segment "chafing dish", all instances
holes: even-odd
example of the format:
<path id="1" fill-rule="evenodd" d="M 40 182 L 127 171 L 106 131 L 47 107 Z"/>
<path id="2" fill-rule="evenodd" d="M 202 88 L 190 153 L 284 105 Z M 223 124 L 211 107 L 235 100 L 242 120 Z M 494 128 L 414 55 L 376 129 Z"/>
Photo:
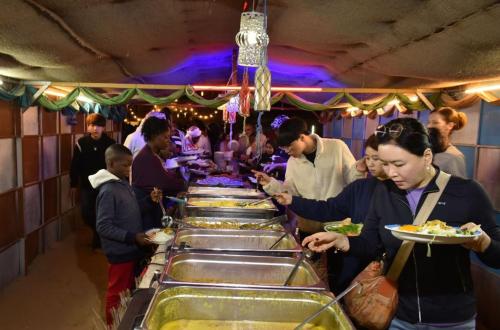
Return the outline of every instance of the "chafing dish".
<path id="1" fill-rule="evenodd" d="M 240 204 L 249 203 L 260 200 L 258 199 L 224 198 L 189 198 L 184 208 L 184 212 L 185 216 L 212 217 L 236 218 L 240 217 L 245 218 L 272 218 L 277 209 L 275 205 L 269 200 L 255 206 L 247 207 L 237 205 Z"/>
<path id="2" fill-rule="evenodd" d="M 156 293 L 149 307 L 141 326 L 142 329 L 154 330 L 163 330 L 182 329 L 186 330 L 215 329 L 224 330 L 228 329 L 281 330 L 293 329 L 304 319 L 319 309 L 333 299 L 330 293 L 305 290 L 272 290 L 237 288 L 177 286 L 160 288 Z M 327 330 L 334 330 L 355 329 L 339 305 L 335 304 L 318 317 L 304 329 Z"/>
<path id="3" fill-rule="evenodd" d="M 286 235 L 272 250 L 268 249 L 285 233 L 280 231 L 248 230 L 228 230 L 222 229 L 218 230 L 202 229 L 190 229 L 184 228 L 178 230 L 174 239 L 173 248 L 179 250 L 179 249 L 191 252 L 195 250 L 200 251 L 225 252 L 233 254 L 243 253 L 244 254 L 271 254 L 278 255 L 300 253 L 302 250 L 300 245 L 291 234 Z"/>
<path id="4" fill-rule="evenodd" d="M 285 288 L 284 283 L 298 260 L 296 257 L 282 257 L 247 255 L 211 254 L 201 253 L 175 253 L 170 255 L 169 261 L 161 278 L 161 283 L 179 283 L 191 285 L 240 286 L 251 287 L 266 287 Z M 290 284 L 291 288 L 313 289 L 324 290 L 324 285 L 308 262 L 303 260 Z"/>
<path id="5" fill-rule="evenodd" d="M 269 221 L 269 219 L 245 218 L 232 218 L 210 217 L 186 217 L 181 220 L 188 225 L 196 227 L 208 229 L 246 229 L 244 228 L 239 228 L 243 225 L 256 225 L 265 221 Z M 280 231 L 284 230 L 283 226 L 279 224 L 274 224 L 264 228 L 266 230 L 271 230 Z"/>
<path id="6" fill-rule="evenodd" d="M 265 198 L 265 194 L 260 191 L 255 189 L 235 188 L 218 187 L 198 186 L 191 186 L 188 188 L 187 195 L 189 197 L 199 197 L 222 198 L 245 198 L 258 199 Z"/>

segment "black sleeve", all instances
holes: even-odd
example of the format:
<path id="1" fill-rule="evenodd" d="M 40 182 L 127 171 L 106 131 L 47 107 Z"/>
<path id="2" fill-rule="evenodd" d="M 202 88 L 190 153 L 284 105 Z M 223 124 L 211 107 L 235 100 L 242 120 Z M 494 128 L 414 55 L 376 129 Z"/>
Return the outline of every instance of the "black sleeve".
<path id="1" fill-rule="evenodd" d="M 79 182 L 79 176 L 81 172 L 81 152 L 80 141 L 78 141 L 75 145 L 73 151 L 73 157 L 71 162 L 70 171 L 70 187 L 73 188 L 77 187 Z"/>
<path id="2" fill-rule="evenodd" d="M 491 238 L 491 245 L 482 253 L 476 253 L 480 260 L 486 265 L 493 268 L 500 268 L 500 229 L 495 220 L 495 211 L 489 198 L 484 189 L 476 182 L 472 181 L 471 193 L 470 196 L 469 205 L 473 206 L 469 215 L 470 221 L 480 225 L 482 230 Z"/>
<path id="3" fill-rule="evenodd" d="M 334 197 L 329 198 L 325 201 L 318 201 L 297 196 L 293 196 L 292 203 L 289 207 L 293 212 L 302 217 L 313 220 L 324 222 L 335 220 L 342 220 L 349 217 L 352 217 L 351 206 L 352 196 L 355 192 L 354 183 L 347 185 L 340 194 Z"/>
<path id="4" fill-rule="evenodd" d="M 364 222 L 364 224 L 360 236 L 356 237 L 348 237 L 350 247 L 348 254 L 356 257 L 373 259 L 377 257 L 380 251 L 381 241 L 379 233 L 379 229 L 380 217 L 377 211 L 377 191 L 384 186 L 380 185 L 375 190 L 373 198 L 371 200 L 369 210 Z"/>

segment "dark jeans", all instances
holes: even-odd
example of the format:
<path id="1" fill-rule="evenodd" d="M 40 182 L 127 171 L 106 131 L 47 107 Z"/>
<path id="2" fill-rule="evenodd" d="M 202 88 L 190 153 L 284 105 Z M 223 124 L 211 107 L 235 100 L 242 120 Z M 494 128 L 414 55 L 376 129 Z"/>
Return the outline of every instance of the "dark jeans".
<path id="1" fill-rule="evenodd" d="M 100 240 L 96 230 L 96 199 L 98 194 L 97 190 L 85 188 L 80 188 L 80 196 L 81 214 L 84 221 L 91 228 L 93 232 L 92 247 L 96 248 L 100 247 Z"/>

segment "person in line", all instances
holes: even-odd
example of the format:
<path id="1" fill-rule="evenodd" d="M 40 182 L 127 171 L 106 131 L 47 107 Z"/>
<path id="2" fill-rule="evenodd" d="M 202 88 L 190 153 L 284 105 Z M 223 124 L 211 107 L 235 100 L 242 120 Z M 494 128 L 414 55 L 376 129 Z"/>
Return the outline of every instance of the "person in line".
<path id="1" fill-rule="evenodd" d="M 438 219 L 450 225 L 467 229 L 477 228 L 476 224 L 480 225 L 481 233 L 478 238 L 463 245 L 432 245 L 432 251 L 429 256 L 427 244 L 415 244 L 398 280 L 399 301 L 396 314 L 390 326 L 391 330 L 410 329 L 453 329 L 470 330 L 475 329 L 476 306 L 470 267 L 470 250 L 474 252 L 482 262 L 491 267 L 500 268 L 500 229 L 495 221 L 495 211 L 484 189 L 475 181 L 451 176 L 438 202 L 429 216 L 429 220 Z M 353 256 L 367 258 L 375 258 L 379 245 L 386 254 L 386 261 L 389 266 L 402 243 L 383 226 L 390 224 L 412 224 L 428 194 L 439 190 L 436 181 L 440 169 L 432 165 L 432 152 L 427 131 L 421 123 L 412 118 L 400 118 L 391 121 L 377 130 L 377 136 L 379 140 L 379 156 L 389 179 L 382 182 L 377 185 L 360 237 L 349 237 L 331 232 L 317 233 L 305 238 L 302 244 L 317 252 L 333 248 Z"/>
<path id="2" fill-rule="evenodd" d="M 437 128 L 432 127 L 428 129 L 429 135 L 432 148 L 431 149 L 433 153 L 433 163 L 440 168 L 440 170 L 453 175 L 465 178 L 464 175 L 464 159 L 446 151 L 448 147 L 446 144 L 445 140 Z"/>
<path id="3" fill-rule="evenodd" d="M 153 110 L 146 114 L 145 118 L 141 121 L 139 125 L 134 132 L 128 135 L 125 140 L 124 145 L 131 151 L 134 159 L 142 149 L 146 144 L 146 143 L 142 134 L 142 128 L 145 121 L 150 117 L 155 117 L 164 120 L 168 120 L 166 115 L 162 112 L 158 112 Z"/>
<path id="4" fill-rule="evenodd" d="M 86 117 L 87 130 L 88 134 L 78 140 L 74 147 L 70 170 L 70 197 L 74 204 L 78 186 L 80 189 L 80 204 L 82 217 L 85 223 L 92 229 L 93 235 L 91 246 L 94 249 L 100 248 L 100 242 L 99 237 L 96 231 L 96 214 L 95 207 L 96 203 L 97 191 L 93 189 L 88 179 L 89 175 L 94 174 L 101 169 L 106 168 L 105 157 L 105 150 L 111 145 L 116 142 L 103 132 L 106 125 L 106 119 L 101 115 L 93 112 Z"/>
<path id="5" fill-rule="evenodd" d="M 166 170 L 164 167 L 164 161 L 160 158 L 161 151 L 169 148 L 170 142 L 170 127 L 168 121 L 153 117 L 149 117 L 145 122 L 143 126 L 142 131 L 146 144 L 135 158 L 132 164 L 132 178 L 131 182 L 138 199 L 142 199 L 153 191 L 155 187 L 160 189 L 165 196 L 175 196 L 180 192 L 185 190 L 185 182 L 181 174 L 176 170 Z M 144 229 L 158 228 L 162 226 L 161 222 L 162 212 L 161 207 L 157 206 L 143 213 Z"/>
<path id="6" fill-rule="evenodd" d="M 246 123 L 245 125 L 243 134 L 240 135 L 239 140 L 239 146 L 240 160 L 244 162 L 251 158 L 247 154 L 248 148 L 256 144 L 257 136 L 255 124 L 251 123 Z M 260 145 L 264 146 L 268 138 L 263 134 L 261 134 L 260 139 Z"/>
<path id="7" fill-rule="evenodd" d="M 440 133 L 444 151 L 434 155 L 434 163 L 439 167 L 443 169 L 451 169 L 454 173 L 449 173 L 463 178 L 467 178 L 465 160 L 465 156 L 455 146 L 451 144 L 451 136 L 454 131 L 462 129 L 467 124 L 467 117 L 464 112 L 459 112 L 450 107 L 443 107 L 432 111 L 430 115 L 427 127 L 437 129 Z"/>
<path id="8" fill-rule="evenodd" d="M 88 178 L 93 188 L 99 190 L 96 204 L 97 216 L 97 231 L 101 238 L 103 251 L 108 261 L 108 283 L 105 301 L 106 319 L 108 325 L 112 325 L 112 309 L 117 307 L 120 302 L 120 293 L 128 289 L 133 290 L 135 276 L 139 274 L 138 263 L 143 255 L 141 246 L 153 244 L 147 238 L 142 225 L 140 208 L 133 191 L 127 179 L 129 175 L 132 162 L 132 154 L 126 147 L 118 144 L 113 144 L 105 150 L 106 169 L 102 169 Z M 151 193 L 151 201 L 158 202 L 161 198 L 161 194 Z"/>
<path id="9" fill-rule="evenodd" d="M 207 136 L 203 135 L 201 130 L 196 126 L 191 126 L 187 131 L 184 141 L 183 152 L 196 151 L 201 151 L 205 155 L 209 157 L 213 154 L 212 153 L 210 142 Z"/>
<path id="10" fill-rule="evenodd" d="M 278 194 L 276 199 L 282 205 L 288 206 L 289 209 L 299 216 L 309 219 L 323 222 L 343 220 L 350 217 L 352 223 L 363 223 L 368 212 L 369 206 L 377 184 L 387 178 L 378 155 L 378 142 L 375 135 L 371 135 L 367 140 L 365 144 L 365 153 L 364 160 L 369 171 L 370 177 L 363 179 L 356 180 L 345 187 L 341 193 L 324 201 L 309 199 L 285 193 Z M 365 258 L 358 258 L 350 256 L 343 256 L 342 254 L 328 253 L 328 273 L 330 290 L 336 294 L 338 294 L 347 288 L 356 275 L 364 269 L 370 260 Z"/>
<path id="11" fill-rule="evenodd" d="M 265 192 L 271 196 L 285 191 L 295 196 L 318 200 L 324 200 L 338 195 L 346 185 L 358 179 L 365 177 L 366 171 L 364 165 L 357 166 L 355 159 L 344 142 L 337 139 L 322 138 L 315 134 L 309 134 L 306 122 L 298 117 L 287 119 L 279 128 L 278 145 L 289 155 L 284 182 L 279 181 L 262 172 L 253 171 L 258 181 L 262 185 Z M 299 216 L 299 228 L 303 231 L 312 233 L 323 229 L 320 222 L 310 221 Z"/>

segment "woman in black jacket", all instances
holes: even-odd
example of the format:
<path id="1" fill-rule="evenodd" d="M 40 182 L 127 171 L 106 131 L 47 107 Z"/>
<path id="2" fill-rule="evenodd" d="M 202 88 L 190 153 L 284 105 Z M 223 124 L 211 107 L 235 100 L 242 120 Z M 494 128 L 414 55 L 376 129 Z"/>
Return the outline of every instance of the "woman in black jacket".
<path id="1" fill-rule="evenodd" d="M 493 206 L 482 187 L 473 180 L 467 180 L 452 176 L 429 218 L 445 221 L 448 225 L 470 228 L 476 224 L 481 225 L 482 233 L 476 240 L 465 245 L 432 245 L 430 257 L 425 244 L 416 244 L 399 278 L 399 303 L 395 318 L 391 324 L 390 329 L 444 328 L 449 329 L 474 329 L 476 310 L 470 268 L 469 250 L 474 251 L 485 264 L 491 267 L 500 268 L 500 230 L 495 222 Z M 353 238 L 334 233 L 318 233 L 305 238 L 302 244 L 314 251 L 324 251 L 329 248 L 334 248 L 354 256 L 373 257 L 377 247 L 382 245 L 387 254 L 387 258 L 390 264 L 401 244 L 384 226 L 390 224 L 411 224 L 428 194 L 439 190 L 435 182 L 439 169 L 432 166 L 432 154 L 426 129 L 414 118 L 401 118 L 392 121 L 376 130 L 379 140 L 379 155 L 389 179 L 377 185 L 361 236 Z"/>

